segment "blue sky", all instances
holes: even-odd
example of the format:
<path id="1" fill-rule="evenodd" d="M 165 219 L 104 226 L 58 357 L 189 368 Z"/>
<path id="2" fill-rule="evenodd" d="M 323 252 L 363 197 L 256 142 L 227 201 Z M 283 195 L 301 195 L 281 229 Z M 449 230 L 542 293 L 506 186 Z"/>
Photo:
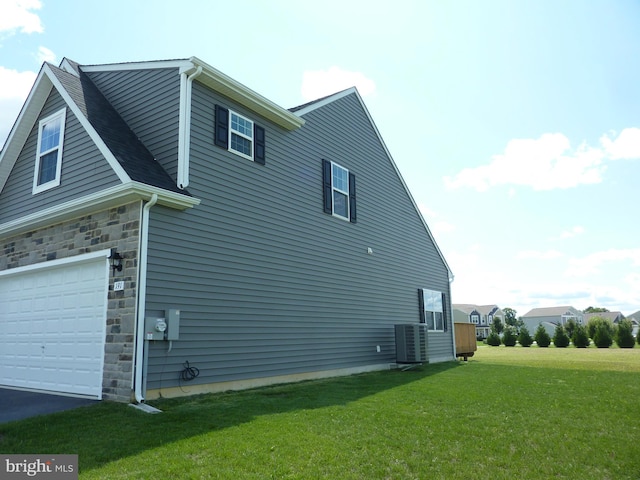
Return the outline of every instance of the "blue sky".
<path id="1" fill-rule="evenodd" d="M 629 314 L 640 310 L 640 224 L 636 210 L 640 176 L 640 6 L 636 0 L 546 1 L 429 1 L 291 1 L 287 0 L 181 1 L 2 0 L 0 7 L 0 144 L 4 143 L 43 61 L 59 64 L 64 56 L 83 64 L 186 58 L 194 55 L 287 109 L 353 85 L 357 86 L 392 155 L 454 273 L 453 303 L 495 304 L 516 309 L 520 316 L 535 307 L 570 305 L 580 309 L 595 305 Z"/>

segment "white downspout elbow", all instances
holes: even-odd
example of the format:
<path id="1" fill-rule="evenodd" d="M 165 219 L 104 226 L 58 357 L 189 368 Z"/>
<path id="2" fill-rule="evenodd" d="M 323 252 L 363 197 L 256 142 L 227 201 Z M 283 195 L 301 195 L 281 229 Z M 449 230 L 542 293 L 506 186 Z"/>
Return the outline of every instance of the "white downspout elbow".
<path id="1" fill-rule="evenodd" d="M 139 263 L 138 296 L 138 306 L 135 341 L 136 341 L 135 364 L 134 393 L 136 402 L 140 403 L 144 402 L 143 387 L 144 349 L 145 343 L 144 336 L 146 293 L 147 280 L 148 242 L 149 221 L 150 209 L 158 202 L 158 194 L 153 194 L 151 198 L 142 209 L 140 232 Z"/>
<path id="2" fill-rule="evenodd" d="M 189 70 L 181 72 L 180 89 L 179 135 L 178 146 L 178 161 L 177 186 L 181 189 L 187 188 L 189 182 L 189 163 L 190 141 L 191 111 L 192 87 L 193 80 L 201 74 L 202 70 L 202 66 L 198 66 L 195 71 Z"/>

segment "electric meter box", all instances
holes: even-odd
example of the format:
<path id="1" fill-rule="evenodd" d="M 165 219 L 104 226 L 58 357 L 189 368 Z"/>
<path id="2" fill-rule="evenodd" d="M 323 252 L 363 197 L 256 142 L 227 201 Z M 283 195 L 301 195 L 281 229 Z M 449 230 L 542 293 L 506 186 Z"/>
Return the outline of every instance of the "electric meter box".
<path id="1" fill-rule="evenodd" d="M 167 329 L 167 324 L 164 318 L 151 317 L 147 317 L 145 320 L 145 331 L 144 340 L 165 340 L 165 333 Z"/>
<path id="2" fill-rule="evenodd" d="M 180 310 L 176 309 L 170 309 L 165 311 L 165 315 L 167 326 L 167 331 L 166 340 L 179 340 L 180 320 Z"/>

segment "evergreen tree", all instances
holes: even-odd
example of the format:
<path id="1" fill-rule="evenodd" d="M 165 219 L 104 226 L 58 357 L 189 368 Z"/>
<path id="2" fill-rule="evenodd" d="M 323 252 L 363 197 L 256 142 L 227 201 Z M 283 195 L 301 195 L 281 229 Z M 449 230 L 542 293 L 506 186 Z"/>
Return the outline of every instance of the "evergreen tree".
<path id="1" fill-rule="evenodd" d="M 551 341 L 551 338 L 542 324 L 539 324 L 534 335 L 534 339 L 539 347 L 548 347 Z"/>
<path id="2" fill-rule="evenodd" d="M 586 327 L 583 325 L 577 325 L 573 333 L 572 338 L 573 343 L 575 347 L 580 348 L 586 348 L 590 346 L 590 341 Z"/>
<path id="3" fill-rule="evenodd" d="M 501 340 L 500 336 L 497 332 L 492 329 L 486 340 L 488 345 L 493 346 L 498 346 L 501 344 Z"/>
<path id="4" fill-rule="evenodd" d="M 516 327 L 509 325 L 504 328 L 503 336 L 502 340 L 505 346 L 512 347 L 516 345 L 517 337 Z"/>
<path id="5" fill-rule="evenodd" d="M 616 329 L 615 340 L 616 344 L 621 348 L 634 348 L 635 340 L 633 336 L 633 326 L 630 320 L 624 319 L 619 322 L 617 330 Z"/>
<path id="6" fill-rule="evenodd" d="M 563 348 L 567 347 L 570 343 L 570 339 L 562 325 L 558 325 L 555 330 L 554 336 L 553 338 L 553 342 L 556 347 Z"/>
<path id="7" fill-rule="evenodd" d="M 574 318 L 569 318 L 571 319 L 568 319 L 564 326 L 566 332 L 569 337 L 570 338 L 574 337 L 573 336 L 574 331 L 578 324 Z"/>
<path id="8" fill-rule="evenodd" d="M 613 337 L 612 333 L 608 327 L 605 323 L 601 323 L 597 325 L 595 333 L 593 337 L 594 344 L 599 348 L 608 348 L 612 345 L 613 341 Z"/>
<path id="9" fill-rule="evenodd" d="M 530 334 L 526 326 L 522 326 L 519 333 L 518 337 L 518 341 L 522 347 L 528 347 L 533 343 L 533 339 Z"/>

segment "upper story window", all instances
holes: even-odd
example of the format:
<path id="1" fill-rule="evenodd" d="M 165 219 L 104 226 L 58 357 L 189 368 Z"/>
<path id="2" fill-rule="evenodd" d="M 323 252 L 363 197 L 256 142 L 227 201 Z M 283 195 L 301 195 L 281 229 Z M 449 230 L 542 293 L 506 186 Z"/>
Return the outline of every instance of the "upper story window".
<path id="1" fill-rule="evenodd" d="M 325 213 L 331 214 L 349 221 L 356 224 L 356 202 L 355 175 L 345 168 L 331 161 L 323 160 L 323 189 L 324 209 Z"/>
<path id="2" fill-rule="evenodd" d="M 250 120 L 232 111 L 229 111 L 230 118 L 229 141 L 229 150 L 253 160 L 253 122 Z"/>
<path id="3" fill-rule="evenodd" d="M 229 151 L 263 165 L 265 164 L 265 129 L 255 124 L 252 120 L 222 106 L 216 104 L 215 111 L 215 144 Z"/>
<path id="4" fill-rule="evenodd" d="M 43 119 L 39 123 L 37 149 L 33 185 L 33 194 L 41 192 L 60 184 L 64 132 L 66 116 L 66 109 L 64 108 L 59 111 Z"/>
<path id="5" fill-rule="evenodd" d="M 473 315 L 471 315 L 471 322 L 477 325 L 479 324 L 479 319 L 480 319 L 479 315 L 475 314 Z"/>
<path id="6" fill-rule="evenodd" d="M 421 322 L 427 324 L 427 329 L 430 331 L 436 331 L 441 332 L 446 331 L 447 327 L 444 315 L 444 296 L 442 292 L 426 289 L 419 289 L 419 294 L 421 314 Z"/>

